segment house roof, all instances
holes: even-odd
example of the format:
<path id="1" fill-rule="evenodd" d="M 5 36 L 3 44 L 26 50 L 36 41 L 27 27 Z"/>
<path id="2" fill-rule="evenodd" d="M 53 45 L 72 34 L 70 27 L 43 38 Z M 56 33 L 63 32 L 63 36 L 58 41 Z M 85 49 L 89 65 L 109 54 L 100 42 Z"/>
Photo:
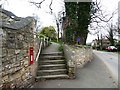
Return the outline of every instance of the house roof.
<path id="1" fill-rule="evenodd" d="M 17 16 L 11 12 L 6 10 L 2 8 L 0 8 L 0 12 L 1 12 L 10 17 L 11 18 L 17 18 Z"/>
<path id="2" fill-rule="evenodd" d="M 33 17 L 29 17 L 23 18 L 18 17 L 11 12 L 3 9 L 0 9 L 0 13 L 1 12 L 5 14 L 15 20 L 14 24 L 13 22 L 8 24 L 9 23 L 2 21 L 4 20 L 0 20 L 0 27 L 3 28 L 7 28 L 14 29 L 15 30 L 20 29 L 24 27 L 34 20 L 34 18 Z"/>
<path id="3" fill-rule="evenodd" d="M 22 18 L 18 21 L 17 21 L 14 23 L 8 24 L 5 22 L 0 21 L 0 27 L 3 28 L 7 28 L 14 29 L 15 30 L 20 29 L 26 26 L 31 22 L 33 21 L 33 18 L 31 17 L 25 17 L 27 18 Z"/>

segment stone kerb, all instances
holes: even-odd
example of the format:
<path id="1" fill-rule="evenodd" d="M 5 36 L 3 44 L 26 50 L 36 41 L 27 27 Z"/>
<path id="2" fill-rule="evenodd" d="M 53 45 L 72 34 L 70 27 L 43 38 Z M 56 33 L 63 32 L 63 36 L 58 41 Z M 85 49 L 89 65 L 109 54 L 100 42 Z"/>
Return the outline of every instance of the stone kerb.
<path id="1" fill-rule="evenodd" d="M 87 62 L 92 60 L 93 56 L 92 58 L 92 48 L 91 47 L 87 48 L 89 47 L 85 48 L 87 47 L 80 47 L 72 46 L 64 45 L 64 52 L 67 64 L 68 70 L 68 74 L 71 78 L 75 77 L 75 74 L 76 68 L 82 68 Z"/>

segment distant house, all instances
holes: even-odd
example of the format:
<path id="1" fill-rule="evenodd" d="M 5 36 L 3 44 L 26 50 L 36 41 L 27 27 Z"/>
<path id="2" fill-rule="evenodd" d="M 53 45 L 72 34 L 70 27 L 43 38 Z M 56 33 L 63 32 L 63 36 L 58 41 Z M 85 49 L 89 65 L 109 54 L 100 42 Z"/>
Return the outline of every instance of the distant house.
<path id="1" fill-rule="evenodd" d="M 102 39 L 98 40 L 96 39 L 94 40 L 93 40 L 91 45 L 92 45 L 93 48 L 96 48 L 101 46 L 102 44 L 102 48 L 105 48 L 110 45 L 110 41 L 108 39 L 104 39 L 100 40 Z"/>
<path id="2" fill-rule="evenodd" d="M 92 41 L 91 45 L 94 49 L 95 48 L 98 46 L 97 39 L 96 39 Z"/>
<path id="3" fill-rule="evenodd" d="M 110 41 L 106 39 L 103 39 L 102 42 L 103 46 L 109 46 L 110 45 Z"/>

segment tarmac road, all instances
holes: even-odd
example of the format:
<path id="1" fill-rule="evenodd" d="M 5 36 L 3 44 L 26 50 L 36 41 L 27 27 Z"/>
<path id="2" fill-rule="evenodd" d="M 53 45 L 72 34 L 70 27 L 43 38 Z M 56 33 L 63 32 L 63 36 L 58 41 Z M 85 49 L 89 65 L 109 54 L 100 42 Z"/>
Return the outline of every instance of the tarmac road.
<path id="1" fill-rule="evenodd" d="M 120 54 L 111 52 L 97 51 L 95 50 L 93 51 L 95 55 L 97 55 L 100 59 L 101 60 L 102 60 L 110 72 L 110 73 L 115 81 L 117 85 L 118 83 L 118 70 L 120 70 L 120 67 L 117 66 L 120 66 L 120 63 L 118 63 L 119 58 L 118 60 L 119 56 L 120 58 Z"/>

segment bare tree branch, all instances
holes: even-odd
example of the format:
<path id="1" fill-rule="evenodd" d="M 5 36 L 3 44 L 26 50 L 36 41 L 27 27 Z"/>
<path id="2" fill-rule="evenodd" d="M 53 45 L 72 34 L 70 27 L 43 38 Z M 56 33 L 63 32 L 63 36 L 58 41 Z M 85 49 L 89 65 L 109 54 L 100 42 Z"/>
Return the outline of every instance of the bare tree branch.
<path id="1" fill-rule="evenodd" d="M 63 23 L 64 25 L 63 26 L 64 31 L 65 29 L 69 24 L 70 26 L 70 22 L 69 17 L 66 17 L 64 22 Z"/>
<path id="2" fill-rule="evenodd" d="M 41 0 L 43 1 L 36 3 L 38 2 L 32 2 L 31 0 L 30 4 L 31 3 L 37 7 L 37 8 L 41 8 L 41 4 L 45 1 L 47 0 Z M 53 0 L 51 0 L 50 5 L 49 3 L 50 14 L 52 14 L 53 13 L 53 9 L 51 7 L 53 3 Z M 49 13 L 48 11 L 47 13 Z"/>
<path id="3" fill-rule="evenodd" d="M 100 5 L 101 1 L 99 3 L 98 0 L 95 0 L 97 1 L 93 2 L 93 7 L 92 7 L 94 11 L 91 13 L 91 20 L 95 18 L 97 18 L 98 19 L 97 21 L 94 20 L 92 21 L 97 23 L 98 21 L 99 19 L 101 21 L 102 22 L 109 22 L 117 12 L 117 9 L 113 12 L 111 16 L 107 18 L 108 15 L 107 14 L 103 14 L 103 10 L 101 10 L 102 5 L 101 7 Z"/>
<path id="4" fill-rule="evenodd" d="M 53 1 L 54 0 L 51 0 L 51 2 L 49 6 L 50 11 L 51 15 L 53 13 L 52 10 L 54 9 L 51 8 Z"/>
<path id="5" fill-rule="evenodd" d="M 42 1 L 38 3 L 36 2 L 29 2 L 35 5 L 36 7 L 41 8 L 41 4 L 46 0 L 42 0 Z"/>

